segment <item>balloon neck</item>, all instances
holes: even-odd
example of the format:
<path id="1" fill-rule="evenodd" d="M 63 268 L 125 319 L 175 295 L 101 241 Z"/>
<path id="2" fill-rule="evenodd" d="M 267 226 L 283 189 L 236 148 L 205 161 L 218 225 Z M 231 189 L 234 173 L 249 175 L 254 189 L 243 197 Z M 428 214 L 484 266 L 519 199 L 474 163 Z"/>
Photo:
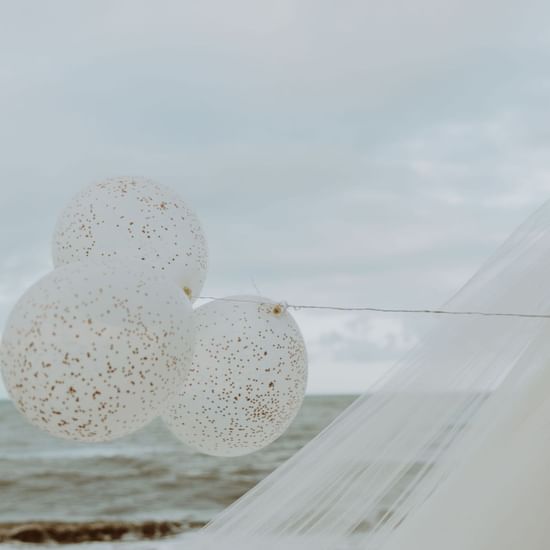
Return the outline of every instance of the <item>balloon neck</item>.
<path id="1" fill-rule="evenodd" d="M 286 303 L 279 303 L 274 305 L 271 311 L 272 311 L 273 315 L 277 316 L 281 316 L 287 310 L 288 306 Z"/>

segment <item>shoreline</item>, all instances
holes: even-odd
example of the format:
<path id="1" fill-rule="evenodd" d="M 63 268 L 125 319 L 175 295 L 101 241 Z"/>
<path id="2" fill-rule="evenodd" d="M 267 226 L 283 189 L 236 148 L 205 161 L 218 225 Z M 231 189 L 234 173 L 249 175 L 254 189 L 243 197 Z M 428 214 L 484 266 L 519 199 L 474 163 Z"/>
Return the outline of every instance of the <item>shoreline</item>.
<path id="1" fill-rule="evenodd" d="M 0 523 L 0 544 L 12 542 L 31 544 L 43 544 L 47 543 L 60 544 L 70 544 L 92 542 L 100 542 L 157 540 L 174 536 L 203 527 L 207 522 L 193 521 L 142 521 L 138 522 L 114 520 L 109 521 L 72 522 L 68 521 L 33 521 Z"/>

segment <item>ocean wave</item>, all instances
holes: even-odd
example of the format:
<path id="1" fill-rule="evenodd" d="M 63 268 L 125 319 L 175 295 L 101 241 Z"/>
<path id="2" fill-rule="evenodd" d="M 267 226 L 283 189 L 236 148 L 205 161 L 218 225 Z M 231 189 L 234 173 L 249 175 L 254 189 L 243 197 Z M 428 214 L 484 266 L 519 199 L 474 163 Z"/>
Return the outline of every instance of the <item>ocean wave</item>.
<path id="1" fill-rule="evenodd" d="M 160 448 L 126 447 L 117 447 L 119 448 L 107 447 L 88 446 L 82 447 L 55 449 L 42 449 L 33 452 L 21 451 L 4 452 L 0 453 L 0 461 L 34 461 L 42 459 L 56 459 L 61 458 L 65 460 L 77 460 L 111 458 L 130 459 L 138 457 L 149 457 L 153 458 L 167 453 L 174 452 L 173 446 L 168 446 Z"/>
<path id="2" fill-rule="evenodd" d="M 110 540 L 114 537 L 141 539 L 152 530 L 151 521 L 157 525 L 170 524 L 169 533 L 183 531 L 209 520 L 253 486 L 309 440 L 341 410 L 352 398 L 307 398 L 303 409 L 288 433 L 272 445 L 253 455 L 228 459 L 202 455 L 177 441 L 159 420 L 126 438 L 103 444 L 84 444 L 55 439 L 26 423 L 10 402 L 0 403 L 0 496 L 1 540 L 42 540 L 52 544 L 61 539 L 90 541 L 90 548 L 99 549 L 97 540 Z M 129 542 L 129 548 L 140 548 L 148 543 Z M 13 542 L 3 544 L 2 548 L 18 546 Z M 164 536 L 159 526 L 154 536 Z M 143 535 L 143 525 L 149 525 Z"/>

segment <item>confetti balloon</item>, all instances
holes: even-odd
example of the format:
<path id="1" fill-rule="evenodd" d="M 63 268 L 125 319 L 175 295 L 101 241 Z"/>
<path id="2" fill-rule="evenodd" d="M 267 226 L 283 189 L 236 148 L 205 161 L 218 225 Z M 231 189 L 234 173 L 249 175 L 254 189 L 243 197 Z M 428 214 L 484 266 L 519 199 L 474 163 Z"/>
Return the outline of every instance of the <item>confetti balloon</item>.
<path id="1" fill-rule="evenodd" d="M 118 257 L 128 257 L 145 262 L 153 269 L 166 274 L 182 288 L 192 301 L 198 296 L 205 280 L 207 265 L 207 249 L 205 237 L 198 219 L 182 199 L 169 189 L 151 181 L 139 178 L 115 178 L 93 184 L 76 195 L 60 216 L 55 229 L 53 241 L 53 256 L 55 267 L 88 258 L 92 259 Z"/>
<path id="2" fill-rule="evenodd" d="M 307 361 L 305 345 L 298 326 L 285 308 L 264 298 L 245 296 L 237 296 L 211 302 L 195 309 L 195 351 L 191 369 L 178 394 L 169 404 L 164 414 L 165 421 L 176 436 L 191 446 L 207 454 L 222 456 L 244 455 L 261 449 L 283 434 L 301 407 L 306 387 Z"/>
<path id="3" fill-rule="evenodd" d="M 23 295 L 9 317 L 2 341 L 0 360 L 5 384 L 16 406 L 32 423 L 56 436 L 79 441 L 106 441 L 128 434 L 143 426 L 159 414 L 161 407 L 185 377 L 191 364 L 193 349 L 192 308 L 189 301 L 181 289 L 148 270 L 144 271 L 139 263 L 125 263 L 123 267 L 112 261 L 96 263 L 88 261 L 74 263 L 57 269 L 42 279 Z"/>

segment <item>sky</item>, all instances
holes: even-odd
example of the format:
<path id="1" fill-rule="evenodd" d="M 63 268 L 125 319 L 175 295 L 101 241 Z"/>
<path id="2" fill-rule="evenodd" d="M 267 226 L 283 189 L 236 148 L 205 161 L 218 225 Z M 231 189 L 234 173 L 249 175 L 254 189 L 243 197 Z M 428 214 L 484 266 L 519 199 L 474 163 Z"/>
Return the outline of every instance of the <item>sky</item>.
<path id="1" fill-rule="evenodd" d="M 200 216 L 210 244 L 210 267 L 204 295 L 258 294 L 295 304 L 421 308 L 439 306 L 473 275 L 480 264 L 528 214 L 550 197 L 550 36 L 547 31 L 550 4 L 538 1 L 392 0 L 386 2 L 303 0 L 210 2 L 117 0 L 0 2 L 0 329 L 17 299 L 30 285 L 51 270 L 50 239 L 57 215 L 75 192 L 91 182 L 118 175 L 144 176 L 175 188 Z M 363 392 L 420 339 L 433 321 L 415 316 L 338 312 L 301 312 L 294 313 L 306 338 L 310 362 L 310 393 Z"/>

